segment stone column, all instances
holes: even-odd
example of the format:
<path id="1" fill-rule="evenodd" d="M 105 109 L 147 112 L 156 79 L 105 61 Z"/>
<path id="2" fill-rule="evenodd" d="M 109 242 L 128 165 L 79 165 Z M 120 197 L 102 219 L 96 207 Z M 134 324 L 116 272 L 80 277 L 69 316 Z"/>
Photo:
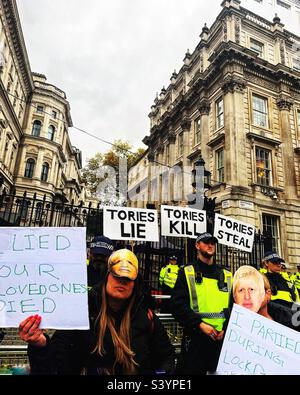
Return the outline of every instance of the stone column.
<path id="1" fill-rule="evenodd" d="M 198 108 L 201 117 L 200 120 L 200 128 L 201 150 L 201 154 L 208 168 L 209 160 L 209 148 L 207 144 L 208 143 L 210 138 L 209 127 L 209 114 L 211 106 L 210 105 L 209 101 L 205 98 L 203 98 L 200 102 Z"/>
<path id="2" fill-rule="evenodd" d="M 169 156 L 170 160 L 169 165 L 173 167 L 175 160 L 175 153 L 176 145 L 175 147 L 176 141 L 176 134 L 171 130 L 170 130 L 168 135 L 169 151 Z M 174 175 L 171 168 L 169 168 L 169 201 L 171 204 L 174 199 Z"/>
<path id="3" fill-rule="evenodd" d="M 182 200 L 187 200 L 186 196 L 192 191 L 191 185 L 192 181 L 191 177 L 192 175 L 190 165 L 190 159 L 189 161 L 188 156 L 190 153 L 190 136 L 191 122 L 188 118 L 184 118 L 181 124 L 181 128 L 183 133 L 183 158 L 182 181 L 183 191 L 182 196 Z"/>
<path id="4" fill-rule="evenodd" d="M 36 178 L 40 179 L 41 177 L 42 168 L 44 153 L 44 148 L 40 147 L 39 147 L 38 155 L 36 164 L 34 174 L 34 178 Z"/>
<path id="5" fill-rule="evenodd" d="M 26 144 L 19 146 L 19 150 L 21 150 L 21 157 L 19 162 L 19 167 L 18 174 L 20 177 L 24 177 L 26 165 L 26 158 L 27 146 Z"/>
<path id="6" fill-rule="evenodd" d="M 244 102 L 243 97 L 246 86 L 246 81 L 240 77 L 233 75 L 229 75 L 223 80 L 222 89 L 224 93 L 224 117 L 225 139 L 224 165 L 225 165 L 225 182 L 234 186 L 240 186 L 248 188 L 247 165 L 245 157 L 246 138 L 244 116 Z"/>
<path id="7" fill-rule="evenodd" d="M 295 164 L 294 152 L 292 138 L 290 120 L 290 113 L 293 103 L 292 99 L 287 95 L 281 94 L 277 99 L 277 105 L 279 109 L 280 115 L 280 121 L 281 137 L 282 145 L 281 143 L 282 156 L 285 178 L 285 193 L 286 199 L 297 199 L 296 179 Z"/>

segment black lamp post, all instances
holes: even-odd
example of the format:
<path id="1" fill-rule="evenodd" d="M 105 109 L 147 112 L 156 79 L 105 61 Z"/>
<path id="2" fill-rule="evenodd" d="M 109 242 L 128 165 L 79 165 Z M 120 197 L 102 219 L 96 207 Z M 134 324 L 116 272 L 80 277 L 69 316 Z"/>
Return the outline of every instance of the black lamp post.
<path id="1" fill-rule="evenodd" d="M 216 202 L 215 204 L 216 197 L 212 199 L 205 196 L 206 191 L 212 189 L 211 182 L 211 173 L 205 169 L 205 162 L 201 155 L 200 157 L 195 163 L 195 167 L 192 171 L 192 185 L 194 189 L 195 194 L 189 195 L 188 194 L 189 208 L 201 208 L 207 212 L 207 231 L 213 234 L 214 224 L 214 220 L 215 210 Z M 203 202 L 202 207 L 197 207 L 197 201 Z"/>

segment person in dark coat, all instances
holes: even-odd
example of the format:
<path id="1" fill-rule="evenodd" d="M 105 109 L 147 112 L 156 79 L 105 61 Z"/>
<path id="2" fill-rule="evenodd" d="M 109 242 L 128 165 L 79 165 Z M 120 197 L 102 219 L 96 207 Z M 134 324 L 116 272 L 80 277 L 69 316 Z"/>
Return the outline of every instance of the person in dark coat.
<path id="1" fill-rule="evenodd" d="M 112 240 L 102 235 L 103 236 L 95 236 L 90 244 L 89 253 L 88 265 L 87 270 L 88 286 L 92 287 L 100 283 L 105 277 L 107 270 L 107 265 L 109 257 L 114 250 L 114 246 Z"/>
<path id="2" fill-rule="evenodd" d="M 169 374 L 173 373 L 175 362 L 175 351 L 162 324 L 153 312 L 143 303 L 142 286 L 142 281 L 138 273 L 138 262 L 136 257 L 131 251 L 124 249 L 111 254 L 108 264 L 108 272 L 102 284 L 93 287 L 89 293 L 89 308 L 90 330 L 57 330 L 51 339 L 38 328 L 42 318 L 38 316 L 29 317 L 21 323 L 19 329 L 20 337 L 28 343 L 28 353 L 31 369 L 31 374 L 85 374 L 92 375 L 115 374 L 154 374 L 156 370 Z"/>

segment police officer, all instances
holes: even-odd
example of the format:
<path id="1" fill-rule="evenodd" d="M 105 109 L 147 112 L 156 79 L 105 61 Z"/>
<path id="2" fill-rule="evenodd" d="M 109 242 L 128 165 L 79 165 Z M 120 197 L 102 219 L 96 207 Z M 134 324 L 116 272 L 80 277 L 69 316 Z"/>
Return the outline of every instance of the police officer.
<path id="1" fill-rule="evenodd" d="M 177 279 L 179 269 L 177 256 L 174 254 L 170 254 L 168 258 L 168 264 L 161 269 L 159 277 L 159 282 L 162 287 L 162 294 L 170 297 L 171 295 Z M 170 312 L 169 305 L 169 299 L 164 299 L 162 303 L 161 312 L 162 313 L 168 313 Z"/>
<path id="2" fill-rule="evenodd" d="M 297 287 L 297 289 L 299 295 L 300 289 L 300 265 L 297 265 L 297 272 L 291 276 L 291 280 L 294 282 L 296 289 Z"/>
<path id="3" fill-rule="evenodd" d="M 225 309 L 227 309 L 229 300 L 229 293 L 232 281 L 232 274 L 228 271 L 222 268 L 214 262 L 214 257 L 216 250 L 217 239 L 209 233 L 201 233 L 196 240 L 197 259 L 194 263 L 184 267 L 179 270 L 177 281 L 172 294 L 170 305 L 172 313 L 175 318 L 184 328 L 184 332 L 182 344 L 181 353 L 178 364 L 178 374 L 206 374 L 208 371 L 215 372 L 221 348 L 223 336 L 224 336 L 223 325 L 225 321 Z"/>
<path id="4" fill-rule="evenodd" d="M 159 279 L 160 284 L 162 288 L 164 294 L 170 294 L 175 285 L 177 279 L 179 268 L 177 261 L 178 257 L 174 254 L 170 254 L 168 258 L 168 264 L 161 269 Z"/>
<path id="5" fill-rule="evenodd" d="M 272 295 L 271 300 L 275 302 L 290 308 L 292 307 L 293 303 L 297 301 L 298 297 L 298 293 L 294 284 L 292 280 L 288 276 L 286 272 L 284 276 L 281 274 L 282 268 L 282 263 L 286 263 L 277 253 L 273 251 L 269 251 L 264 255 L 264 259 L 267 269 L 266 276 L 270 282 Z"/>

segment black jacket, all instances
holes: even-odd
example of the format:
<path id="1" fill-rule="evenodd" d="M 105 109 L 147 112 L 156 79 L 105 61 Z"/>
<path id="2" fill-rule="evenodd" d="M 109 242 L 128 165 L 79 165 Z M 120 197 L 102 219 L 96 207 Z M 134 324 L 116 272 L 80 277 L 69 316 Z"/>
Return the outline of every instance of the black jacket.
<path id="1" fill-rule="evenodd" d="M 103 374 L 103 369 L 112 366 L 115 359 L 113 343 L 109 331 L 106 332 L 104 340 L 104 348 L 106 352 L 105 356 L 101 356 L 96 352 L 92 352 L 96 345 L 99 330 L 97 318 L 100 310 L 101 302 L 101 285 L 98 285 L 89 291 L 89 306 L 90 330 L 57 330 L 54 334 L 51 339 L 47 338 L 47 346 L 42 348 L 28 346 L 28 353 L 31 369 L 31 374 L 80 374 L 84 367 L 86 374 Z M 131 322 L 131 348 L 136 354 L 134 359 L 138 364 L 138 374 L 153 374 L 157 369 L 165 371 L 167 373 L 172 373 L 174 369 L 175 359 L 175 352 L 173 347 L 164 328 L 158 318 L 154 314 L 152 321 L 148 316 L 148 309 L 143 303 L 143 298 L 141 294 L 136 297 L 137 302 L 133 308 L 133 312 Z M 123 374 L 122 367 L 117 365 L 115 369 L 115 374 Z"/>

